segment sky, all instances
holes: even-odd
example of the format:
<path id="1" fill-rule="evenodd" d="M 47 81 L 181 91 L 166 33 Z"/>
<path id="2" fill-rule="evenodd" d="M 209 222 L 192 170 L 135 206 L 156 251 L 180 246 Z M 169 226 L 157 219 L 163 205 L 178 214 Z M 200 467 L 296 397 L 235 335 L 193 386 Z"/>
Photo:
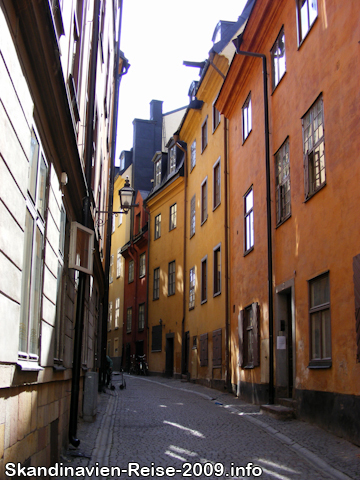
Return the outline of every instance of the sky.
<path id="1" fill-rule="evenodd" d="M 188 105 L 188 92 L 191 82 L 199 79 L 199 69 L 183 66 L 183 61 L 205 61 L 208 57 L 208 53 L 212 46 L 212 35 L 219 20 L 236 21 L 241 14 L 247 0 L 123 0 L 123 9 L 120 48 L 131 65 L 127 74 L 122 77 L 120 87 L 116 158 L 118 159 L 122 150 L 131 150 L 133 139 L 133 118 L 150 119 L 150 103 L 153 99 L 163 101 L 163 114 Z"/>

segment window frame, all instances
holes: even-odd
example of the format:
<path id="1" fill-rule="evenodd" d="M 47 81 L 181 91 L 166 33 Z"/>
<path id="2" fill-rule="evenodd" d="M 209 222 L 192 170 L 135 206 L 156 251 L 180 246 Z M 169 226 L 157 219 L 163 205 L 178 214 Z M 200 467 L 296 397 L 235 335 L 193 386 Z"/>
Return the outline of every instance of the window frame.
<path id="1" fill-rule="evenodd" d="M 114 255 L 113 253 L 110 257 L 109 275 L 109 284 L 112 284 L 113 282 L 113 271 L 114 259 Z"/>
<path id="2" fill-rule="evenodd" d="M 215 100 L 212 105 L 212 118 L 213 122 L 212 123 L 212 133 L 214 133 L 221 121 L 221 115 L 219 111 L 219 109 L 218 111 L 215 105 L 216 101 L 217 100 Z"/>
<path id="3" fill-rule="evenodd" d="M 169 213 L 169 231 L 171 231 L 175 229 L 177 225 L 177 203 L 174 203 L 174 204 L 170 206 Z"/>
<path id="4" fill-rule="evenodd" d="M 252 105 L 251 92 L 250 92 L 247 97 L 242 107 L 242 125 L 243 145 L 250 134 L 252 130 Z"/>
<path id="5" fill-rule="evenodd" d="M 120 297 L 117 297 L 115 301 L 115 309 L 114 326 L 115 330 L 119 328 L 120 310 Z"/>
<path id="6" fill-rule="evenodd" d="M 208 117 L 207 115 L 201 126 L 201 153 L 203 153 L 205 149 L 208 144 Z"/>
<path id="7" fill-rule="evenodd" d="M 205 177 L 205 178 L 201 184 L 201 225 L 203 225 L 206 221 L 208 217 L 208 210 L 207 206 L 208 202 L 208 188 L 207 177 Z"/>
<path id="8" fill-rule="evenodd" d="M 221 281 L 222 264 L 221 259 L 221 243 L 218 244 L 218 245 L 213 248 L 213 296 L 215 297 L 221 294 L 221 286 L 222 288 Z"/>
<path id="9" fill-rule="evenodd" d="M 326 185 L 326 171 L 325 148 L 324 106 L 323 97 L 321 93 L 302 118 L 303 147 L 304 163 L 304 188 L 305 202 L 311 198 Z M 314 133 L 314 123 L 318 123 L 314 120 L 319 117 L 319 112 L 313 117 L 319 104 L 321 107 L 321 118 L 322 136 L 315 141 L 316 136 Z M 318 168 L 320 176 L 323 172 L 324 177 L 318 186 L 310 186 L 316 182 L 316 171 Z M 311 130 L 310 134 L 306 137 L 306 131 L 309 127 Z M 306 118 L 309 114 L 310 117 L 309 124 L 306 123 Z M 306 145 L 309 146 L 309 139 L 311 143 L 311 148 L 306 148 Z M 319 158 L 318 163 L 315 158 L 317 153 Z M 315 131 L 317 131 L 321 124 L 317 124 L 318 127 Z M 319 154 L 322 151 L 321 159 Z M 323 166 L 321 169 L 321 162 Z"/>
<path id="10" fill-rule="evenodd" d="M 251 369 L 260 366 L 260 308 L 258 303 L 254 302 L 243 309 L 239 311 L 238 322 L 239 346 L 239 366 L 244 369 Z M 252 321 L 249 326 L 250 313 Z M 251 358 L 249 358 L 249 351 L 251 351 Z"/>
<path id="11" fill-rule="evenodd" d="M 169 262 L 168 267 L 168 296 L 172 296 L 175 295 L 176 289 L 176 264 L 174 259 L 173 261 Z"/>
<path id="12" fill-rule="evenodd" d="M 112 328 L 112 317 L 113 303 L 111 300 L 108 304 L 108 331 L 110 332 Z"/>
<path id="13" fill-rule="evenodd" d="M 20 312 L 20 325 L 18 341 L 18 362 L 25 361 L 33 362 L 35 369 L 40 363 L 40 337 L 43 288 L 44 255 L 45 243 L 45 235 L 47 216 L 50 166 L 46 158 L 39 135 L 33 125 L 31 137 L 29 171 L 26 199 L 26 216 L 25 222 L 23 263 Z M 26 338 L 22 339 L 21 337 L 24 330 Z M 26 221 L 30 216 L 31 224 Z M 31 245 L 27 244 L 27 240 L 31 240 Z M 22 348 L 26 344 L 26 349 Z"/>
<path id="14" fill-rule="evenodd" d="M 221 159 L 220 156 L 213 166 L 213 212 L 221 203 Z M 218 177 L 217 179 L 216 173 L 218 170 Z M 217 200 L 218 197 L 218 202 Z"/>
<path id="15" fill-rule="evenodd" d="M 117 251 L 117 263 L 116 278 L 120 278 L 121 274 L 121 267 L 122 261 L 121 248 L 118 248 Z"/>
<path id="16" fill-rule="evenodd" d="M 144 252 L 139 255 L 139 278 L 141 278 L 145 277 L 146 273 L 146 252 Z"/>
<path id="17" fill-rule="evenodd" d="M 300 0 L 296 0 L 296 11 L 297 19 L 298 41 L 298 46 L 300 47 L 311 30 L 315 22 L 318 17 L 318 7 L 317 0 Z M 312 21 L 310 19 L 310 11 L 307 7 L 307 22 L 308 20 L 307 28 L 305 32 L 303 32 L 303 19 L 301 14 L 301 10 L 302 6 L 306 3 L 309 8 L 309 2 L 312 1 L 316 2 L 316 14 Z M 299 4 L 303 1 L 303 5 Z"/>
<path id="18" fill-rule="evenodd" d="M 140 304 L 139 303 L 138 312 L 138 331 L 144 331 L 145 327 L 145 304 L 144 302 Z"/>
<path id="19" fill-rule="evenodd" d="M 201 304 L 203 304 L 207 302 L 207 287 L 208 267 L 207 263 L 208 258 L 207 255 L 201 259 L 201 284 L 200 288 L 201 294 Z"/>
<path id="20" fill-rule="evenodd" d="M 276 87 L 277 87 L 284 76 L 286 72 L 286 59 L 285 38 L 284 27 L 283 25 L 275 41 L 273 46 L 270 51 L 271 60 L 272 80 L 272 90 L 274 91 Z M 281 41 L 283 38 L 283 46 L 284 68 L 283 72 L 281 69 L 281 61 L 279 60 L 280 56 L 276 61 L 276 54 L 279 50 L 281 53 Z"/>
<path id="21" fill-rule="evenodd" d="M 156 240 L 161 237 L 161 213 L 156 216 L 155 215 L 154 230 L 154 240 Z"/>
<path id="22" fill-rule="evenodd" d="M 331 322 L 330 277 L 329 270 L 319 275 L 308 280 L 309 310 L 309 364 L 308 368 L 330 368 L 332 365 L 332 344 L 331 337 L 332 331 L 331 326 Z M 322 322 L 323 318 L 321 318 L 319 337 L 320 358 L 315 358 L 313 349 L 314 345 L 313 333 L 313 320 L 318 313 L 323 313 L 328 311 L 327 325 L 324 326 Z M 312 305 L 311 287 L 325 278 L 327 279 L 327 285 L 326 285 L 328 296 L 328 301 L 321 303 Z M 323 347 L 323 336 L 329 340 L 329 345 L 328 345 L 330 356 L 324 356 Z M 327 327 L 328 331 L 324 331 L 322 330 Z M 321 291 L 321 295 L 325 294 Z"/>
<path id="23" fill-rule="evenodd" d="M 154 269 L 153 274 L 153 300 L 158 300 L 160 297 L 160 267 L 158 267 Z"/>
<path id="24" fill-rule="evenodd" d="M 251 252 L 254 248 L 254 242 L 255 238 L 254 231 L 254 191 L 252 185 L 247 191 L 244 196 L 244 252 L 244 256 Z M 252 206 L 248 211 L 246 204 L 247 198 L 250 194 L 252 192 Z M 248 245 L 248 232 L 250 228 L 249 246 Z M 249 223 L 248 222 L 248 218 L 250 218 Z"/>
<path id="25" fill-rule="evenodd" d="M 276 219 L 276 226 L 278 226 L 285 222 L 291 215 L 291 193 L 290 170 L 289 138 L 288 136 L 274 156 L 275 166 L 275 197 Z M 287 174 L 283 174 L 285 169 L 289 170 Z M 288 201 L 286 201 L 286 195 L 288 195 Z M 289 206 L 287 212 L 287 205 Z M 286 186 L 288 183 L 288 189 Z"/>
<path id="26" fill-rule="evenodd" d="M 169 154 L 168 152 L 169 158 L 169 175 L 175 172 L 176 170 L 176 146 L 175 144 L 170 148 L 169 149 Z"/>
<path id="27" fill-rule="evenodd" d="M 127 309 L 126 320 L 126 334 L 131 333 L 132 329 L 132 307 L 128 307 Z"/>
<path id="28" fill-rule="evenodd" d="M 132 283 L 134 280 L 134 260 L 130 259 L 128 265 L 128 283 Z"/>
<path id="29" fill-rule="evenodd" d="M 155 171 L 155 187 L 160 185 L 161 183 L 161 173 L 162 175 L 161 168 L 161 158 L 159 158 L 159 159 L 155 161 L 154 169 Z"/>
<path id="30" fill-rule="evenodd" d="M 196 195 L 194 194 L 190 202 L 190 238 L 191 238 L 195 235 L 196 217 Z"/>
<path id="31" fill-rule="evenodd" d="M 196 283 L 195 270 L 195 266 L 191 268 L 189 272 L 189 310 L 191 310 L 195 308 L 195 289 Z"/>
<path id="32" fill-rule="evenodd" d="M 191 145 L 190 150 L 190 156 L 191 162 L 190 166 L 190 170 L 191 172 L 196 165 L 196 140 L 195 138 Z"/>

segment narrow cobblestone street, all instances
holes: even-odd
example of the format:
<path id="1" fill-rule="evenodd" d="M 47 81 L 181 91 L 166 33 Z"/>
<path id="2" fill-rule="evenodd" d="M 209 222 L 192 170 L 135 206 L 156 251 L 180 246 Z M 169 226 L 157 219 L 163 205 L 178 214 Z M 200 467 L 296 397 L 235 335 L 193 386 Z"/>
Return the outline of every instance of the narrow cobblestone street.
<path id="1" fill-rule="evenodd" d="M 63 466 L 87 466 L 89 474 L 81 478 L 95 478 L 96 471 L 91 475 L 91 467 L 120 467 L 102 478 L 130 478 L 241 478 L 321 480 L 326 479 L 360 479 L 360 448 L 318 428 L 297 420 L 282 421 L 260 414 L 259 407 L 242 402 L 231 395 L 197 385 L 165 378 L 125 376 L 127 389 L 119 390 L 120 376 L 114 376 L 115 389 L 99 395 L 98 415 L 94 423 L 79 422 L 78 433 L 81 443 L 78 451 L 69 449 L 60 461 Z M 165 467 L 174 467 L 167 471 Z"/>

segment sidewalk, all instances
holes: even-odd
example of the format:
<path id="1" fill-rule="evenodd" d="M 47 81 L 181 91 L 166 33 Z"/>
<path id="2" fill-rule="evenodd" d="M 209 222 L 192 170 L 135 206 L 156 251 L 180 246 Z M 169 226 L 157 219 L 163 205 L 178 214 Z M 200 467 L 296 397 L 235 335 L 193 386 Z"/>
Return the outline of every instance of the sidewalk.
<path id="1" fill-rule="evenodd" d="M 341 480 L 360 479 L 360 448 L 315 426 L 296 420 L 278 420 L 260 413 L 259 406 L 245 403 L 231 394 L 218 391 L 199 385 L 161 377 L 134 377 L 138 379 L 172 389 L 185 391 L 202 397 L 229 412 L 229 415 L 240 415 L 245 420 L 253 424 L 283 444 L 284 448 L 289 448 L 299 456 L 299 460 L 305 460 L 328 474 L 330 478 Z M 110 447 L 112 442 L 114 414 L 118 409 L 121 399 L 122 392 L 119 388 L 120 378 L 115 373 L 112 380 L 116 390 L 108 390 L 98 396 L 98 411 L 96 421 L 90 424 L 79 420 L 77 437 L 81 440 L 80 448 L 76 449 L 69 447 L 60 460 L 64 465 L 81 466 L 94 465 L 97 461 L 100 466 L 109 466 Z"/>

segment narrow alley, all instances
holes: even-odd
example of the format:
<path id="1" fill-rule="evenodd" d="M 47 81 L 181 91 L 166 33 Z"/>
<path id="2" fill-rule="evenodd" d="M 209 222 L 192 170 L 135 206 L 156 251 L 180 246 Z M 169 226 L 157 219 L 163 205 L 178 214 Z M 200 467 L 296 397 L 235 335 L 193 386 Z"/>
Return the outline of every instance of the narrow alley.
<path id="1" fill-rule="evenodd" d="M 73 468 L 74 476 L 71 469 L 57 479 L 73 478 L 173 478 L 177 479 L 189 477 L 208 478 L 253 478 L 291 480 L 360 479 L 360 448 L 319 428 L 297 420 L 281 421 L 259 413 L 259 407 L 242 402 L 232 395 L 190 383 L 159 377 L 126 376 L 126 389 L 120 389 L 120 377 L 114 374 L 113 383 L 115 390 L 110 389 L 99 395 L 98 413 L 95 423 L 79 422 L 78 434 L 81 444 L 77 450 L 71 447 L 61 459 L 58 468 Z"/>

